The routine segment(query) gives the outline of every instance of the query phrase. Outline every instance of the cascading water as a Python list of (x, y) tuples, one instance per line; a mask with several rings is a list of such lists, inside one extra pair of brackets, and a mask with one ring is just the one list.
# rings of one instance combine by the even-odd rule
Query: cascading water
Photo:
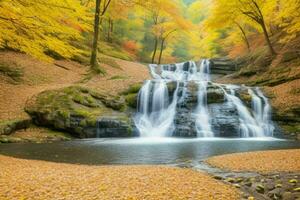
[(200, 67), (200, 71), (199, 73), (195, 72), (196, 75), (194, 80), (196, 80), (198, 85), (198, 96), (197, 94), (198, 99), (198, 103), (195, 114), (196, 117), (195, 122), (197, 134), (198, 137), (214, 137), (214, 134), (211, 129), (209, 113), (207, 109), (207, 88), (208, 82), (210, 79), (209, 68), (209, 64), (210, 64), (208, 60), (203, 60), (201, 63)]
[[(210, 61), (205, 59), (201, 61), (199, 66), (193, 61), (169, 65), (149, 65), (153, 79), (145, 82), (138, 95), (138, 110), (134, 120), (137, 128), (142, 137), (163, 137), (177, 135), (175, 136), (212, 137), (224, 135), (223, 126), (229, 127), (229, 131), (237, 132), (236, 136), (243, 137), (264, 137), (273, 135), (274, 127), (271, 118), (271, 108), (268, 101), (259, 88), (248, 88), (244, 86), (224, 85), (217, 84), (210, 81)], [(252, 101), (250, 106), (247, 106), (241, 99), (237, 93), (241, 90), (246, 90), (251, 97)], [(224, 96), (222, 102), (211, 103), (212, 98), (216, 98), (211, 94), (211, 90), (218, 90), (218, 88)], [(190, 88), (196, 86), (196, 95), (193, 96)], [(228, 116), (228, 113), (232, 113), (232, 116)], [(227, 120), (232, 118), (234, 120)], [(210, 98), (209, 104), (208, 97)]]

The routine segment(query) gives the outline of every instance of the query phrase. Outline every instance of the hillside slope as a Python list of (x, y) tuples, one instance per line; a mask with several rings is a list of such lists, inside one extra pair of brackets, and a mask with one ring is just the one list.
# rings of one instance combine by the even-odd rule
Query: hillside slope
[[(0, 125), (12, 121), (22, 121), (30, 119), (28, 115), (24, 110), (25, 105), (28, 99), (37, 94), (45, 90), (56, 89), (73, 85), (80, 85), (100, 91), (102, 91), (110, 95), (115, 95), (127, 89), (130, 85), (142, 82), (150, 76), (146, 66), (138, 63), (126, 61), (105, 56), (100, 58), (103, 59), (103, 63), (100, 63), (106, 74), (101, 76), (99, 75), (91, 74), (88, 67), (72, 61), (68, 61), (64, 60), (51, 63), (44, 62), (27, 55), (19, 53), (6, 51), (7, 52), (0, 52)], [(31, 131), (40, 132), (33, 128)], [(28, 135), (32, 135), (30, 132)]]

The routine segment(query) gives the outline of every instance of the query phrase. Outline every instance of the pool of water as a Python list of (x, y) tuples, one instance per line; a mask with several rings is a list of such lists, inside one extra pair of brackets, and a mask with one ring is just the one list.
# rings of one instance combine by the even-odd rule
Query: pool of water
[(161, 164), (174, 165), (185, 162), (198, 162), (211, 156), (240, 152), (263, 150), (290, 149), (300, 148), (300, 142), (296, 141), (286, 140), (271, 138), (247, 139), (224, 139), (220, 138), (192, 139), (160, 138), (137, 138), (133, 139), (97, 139), (77, 140), (66, 142), (59, 142), (47, 144), (0, 144), (0, 154), (21, 158), (41, 160), (69, 163), (74, 163), (98, 165), (109, 164)]

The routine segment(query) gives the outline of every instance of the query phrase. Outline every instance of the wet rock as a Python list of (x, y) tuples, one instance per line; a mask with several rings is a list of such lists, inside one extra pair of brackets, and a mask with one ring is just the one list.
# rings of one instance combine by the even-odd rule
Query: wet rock
[(265, 192), (265, 188), (262, 184), (258, 184), (255, 186), (255, 190), (259, 193), (263, 194)]
[(225, 96), (224, 92), (221, 88), (217, 87), (208, 87), (207, 90), (207, 102), (208, 104), (215, 103), (223, 103), (225, 101), (225, 97), (223, 96)]
[(300, 192), (300, 187), (293, 189), (294, 192)]
[(282, 200), (294, 200), (293, 194), (290, 192), (284, 192), (282, 196)]
[(280, 188), (277, 188), (273, 190), (269, 192), (268, 192), (267, 196), (272, 199), (278, 199), (282, 197), (282, 192), (284, 191)]
[(214, 176), (213, 178), (217, 180), (223, 180), (223, 177), (219, 176)]
[(252, 186), (252, 182), (248, 181), (250, 182), (246, 182), (242, 184), (246, 186), (248, 187), (251, 187)]
[(270, 191), (274, 189), (275, 189), (275, 185), (274, 185), (273, 181), (268, 181), (265, 185), (266, 189)]
[(235, 183), (236, 180), (233, 178), (226, 178), (225, 181), (231, 183)]
[(298, 181), (296, 179), (292, 179), (288, 181), (290, 182), (289, 183), (293, 184), (297, 184)]

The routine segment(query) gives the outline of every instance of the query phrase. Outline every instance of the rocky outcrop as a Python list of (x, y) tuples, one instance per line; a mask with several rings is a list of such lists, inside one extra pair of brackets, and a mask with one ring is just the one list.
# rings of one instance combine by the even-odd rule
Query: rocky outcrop
[(74, 86), (61, 89), (45, 91), (34, 97), (29, 101), (28, 101), (25, 109), (30, 115), (34, 123), (41, 126), (45, 126), (66, 131), (72, 134), (73, 136), (81, 138), (104, 137), (126, 137), (132, 135), (132, 124), (130, 115), (125, 112), (126, 106), (125, 102), (122, 98), (105, 95), (83, 87), (75, 86)]
[(211, 67), (210, 67), (212, 75), (213, 74), (220, 74), (224, 75), (231, 74), (237, 71), (237, 65), (234, 61), (227, 58), (212, 58), (214, 59), (210, 59), (211, 63)]
[(14, 132), (21, 129), (25, 129), (29, 127), (31, 123), (31, 119), (20, 119), (16, 120), (4, 121), (0, 123), (0, 135), (9, 135)]
[(274, 110), (273, 115), (273, 120), (277, 122), (280, 126), (283, 131), (287, 137), (294, 139), (300, 140), (300, 107), (295, 107), (290, 109), (289, 109), (284, 112), (281, 112), (277, 110)]

